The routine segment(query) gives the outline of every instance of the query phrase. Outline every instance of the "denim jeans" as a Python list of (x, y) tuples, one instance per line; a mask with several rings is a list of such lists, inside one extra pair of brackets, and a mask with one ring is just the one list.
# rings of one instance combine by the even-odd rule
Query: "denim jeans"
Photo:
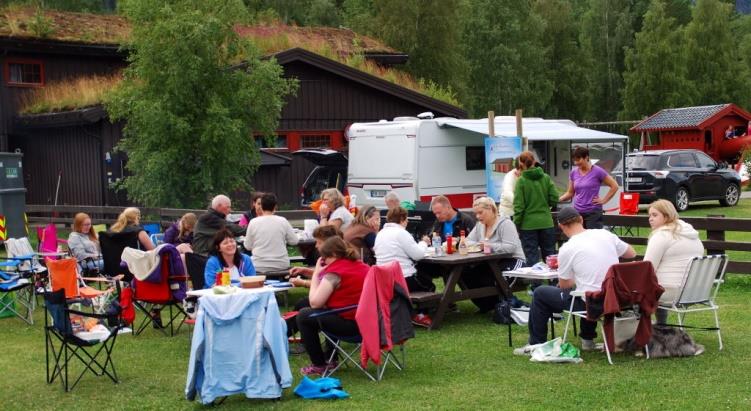
[(535, 230), (520, 230), (520, 238), (525, 256), (526, 262), (526, 266), (531, 266), (540, 261), (542, 253), (542, 261), (549, 255), (556, 254), (555, 247), (555, 241), (556, 237), (555, 228), (551, 228)]
[[(528, 325), (529, 331), (529, 344), (538, 344), (547, 341), (547, 324), (554, 313), (559, 313), (569, 308), (571, 303), (570, 290), (565, 290), (552, 286), (540, 286), (535, 289), (531, 306)], [(580, 325), (580, 338), (585, 339), (594, 339), (596, 336), (596, 327), (597, 323), (581, 318)], [(584, 304), (581, 299), (577, 299), (574, 305), (574, 310), (584, 310)]]

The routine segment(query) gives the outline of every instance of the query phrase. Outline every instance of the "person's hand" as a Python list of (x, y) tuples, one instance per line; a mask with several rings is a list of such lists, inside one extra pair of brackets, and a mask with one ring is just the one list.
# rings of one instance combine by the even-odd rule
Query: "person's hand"
[(329, 215), (331, 210), (329, 208), (327, 204), (324, 203), (320, 205), (319, 210), (319, 214), (321, 218), (327, 218)]
[(289, 280), (290, 283), (295, 287), (300, 287), (309, 288), (309, 284), (308, 280), (303, 279), (299, 277), (294, 277)]
[(307, 267), (294, 267), (289, 270), (290, 277), (291, 276), (292, 277), (303, 276), (310, 277), (312, 273), (311, 269)]
[(424, 242), (429, 245), (430, 245), (432, 240), (426, 235), (425, 235), (420, 239)]
[(592, 201), (593, 204), (603, 205), (607, 202), (605, 200), (599, 197), (595, 197)]

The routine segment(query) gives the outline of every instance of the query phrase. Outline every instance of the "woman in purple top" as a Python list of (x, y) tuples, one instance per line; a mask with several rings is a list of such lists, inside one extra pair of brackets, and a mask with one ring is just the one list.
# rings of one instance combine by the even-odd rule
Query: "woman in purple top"
[[(602, 168), (591, 164), (587, 147), (577, 147), (572, 154), (573, 161), (575, 166), (570, 173), (567, 191), (558, 198), (560, 202), (568, 201), (573, 198), (573, 206), (580, 213), (584, 220), (584, 226), (588, 229), (603, 229), (602, 215), (603, 211), (602, 205), (607, 203), (614, 196), (618, 189), (617, 182)], [(599, 197), (600, 186), (605, 183), (610, 189), (603, 199)]]

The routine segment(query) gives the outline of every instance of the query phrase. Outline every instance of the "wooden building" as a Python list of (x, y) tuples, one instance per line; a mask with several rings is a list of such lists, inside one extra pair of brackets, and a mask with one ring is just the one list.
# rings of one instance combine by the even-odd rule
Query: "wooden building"
[[(54, 82), (72, 78), (116, 73), (126, 66), (125, 57), (114, 43), (85, 43), (63, 39), (45, 39), (9, 34), (0, 27), (0, 124), (0, 151), (23, 151), (28, 204), (50, 204), (53, 200), (58, 177), (62, 177), (59, 204), (128, 205), (123, 193), (114, 191), (114, 184), (125, 175), (126, 154), (113, 150), (122, 135), (122, 124), (111, 124), (102, 106), (96, 106), (62, 112), (27, 115), (19, 114), (19, 108), (26, 94)], [(345, 129), (353, 122), (374, 121), (429, 111), (438, 116), (464, 118), (466, 111), (302, 48), (292, 48), (272, 54), (283, 68), (286, 77), (299, 79), (299, 89), (296, 96), (287, 97), (273, 148), (256, 137), (263, 150), (262, 163), (252, 182), (256, 190), (276, 192), (281, 202), (294, 207), (298, 201), (298, 190), (314, 165), (289, 153), (302, 148), (328, 148), (346, 150)], [(128, 26), (120, 17), (53, 12), (50, 17), (61, 21), (87, 19), (95, 25)], [(363, 51), (364, 57), (382, 65), (402, 64), (408, 56), (382, 46)], [(236, 193), (240, 205), (247, 204), (246, 193)], [(326, 28), (329, 37), (339, 29)], [(350, 37), (354, 34), (348, 30), (339, 30)]]

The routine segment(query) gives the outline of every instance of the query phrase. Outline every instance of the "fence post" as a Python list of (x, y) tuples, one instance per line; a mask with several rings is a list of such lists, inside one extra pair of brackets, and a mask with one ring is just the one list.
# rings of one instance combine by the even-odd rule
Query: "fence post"
[[(707, 229), (707, 239), (715, 241), (725, 241), (725, 230), (715, 230)], [(707, 249), (707, 255), (718, 254), (726, 254), (725, 250)], [(707, 218), (724, 218), (724, 215), (708, 215)]]

